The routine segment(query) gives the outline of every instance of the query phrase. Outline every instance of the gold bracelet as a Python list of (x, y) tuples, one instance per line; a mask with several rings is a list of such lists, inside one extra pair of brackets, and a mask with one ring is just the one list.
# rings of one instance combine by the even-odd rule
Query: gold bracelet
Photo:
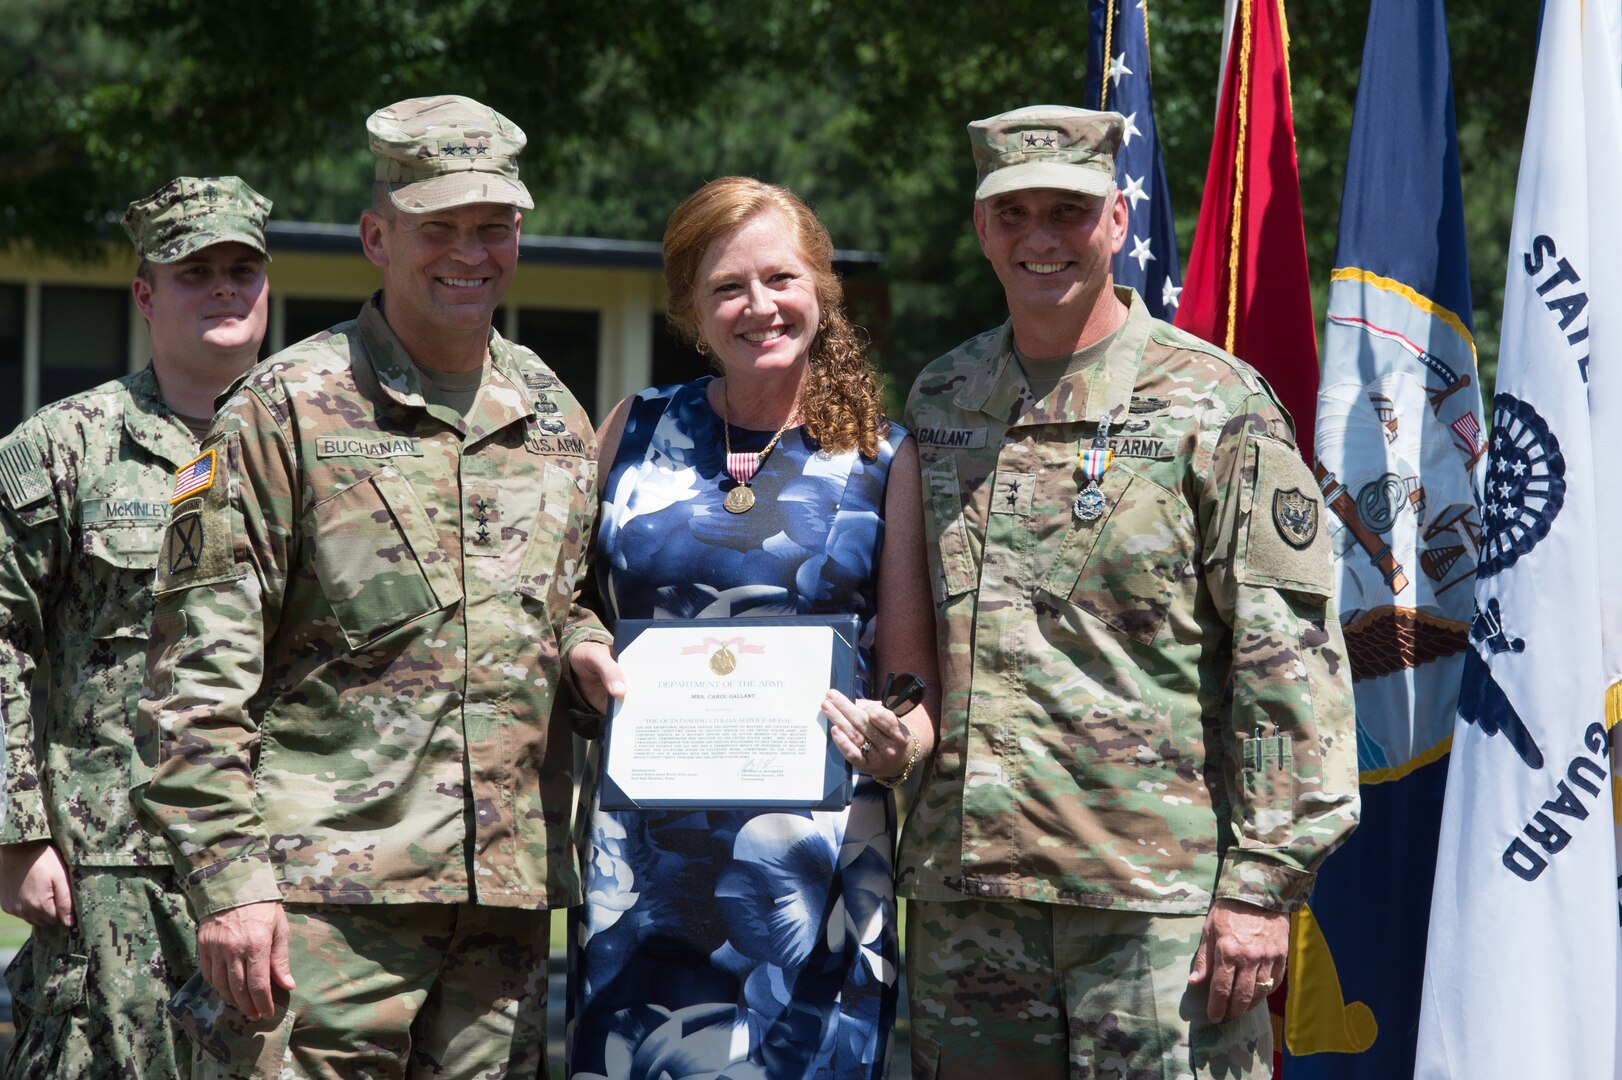
[(874, 780), (892, 790), (896, 789), (907, 781), (921, 754), (921, 744), (916, 734), (909, 730), (909, 736), (911, 747), (909, 757), (903, 770), (898, 776), (890, 778), (874, 776)]

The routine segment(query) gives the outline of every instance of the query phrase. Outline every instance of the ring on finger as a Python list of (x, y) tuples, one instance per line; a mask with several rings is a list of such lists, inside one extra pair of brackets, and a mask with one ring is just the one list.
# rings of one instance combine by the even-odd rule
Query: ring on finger
[(1276, 988), (1276, 984), (1275, 980), (1269, 979), (1258, 980), (1255, 985), (1256, 992), (1264, 995), (1272, 993)]
[(864, 739), (860, 747), (861, 754), (865, 757), (872, 753), (876, 749), (871, 739)]

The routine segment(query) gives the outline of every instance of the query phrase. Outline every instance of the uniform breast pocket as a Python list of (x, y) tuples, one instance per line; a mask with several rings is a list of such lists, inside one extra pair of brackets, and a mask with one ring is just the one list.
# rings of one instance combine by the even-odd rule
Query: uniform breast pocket
[(921, 474), (924, 490), (927, 549), (936, 566), (932, 581), (937, 606), (943, 606), (950, 598), (973, 590), (978, 582), (971, 534), (964, 513), (965, 505), (955, 458), (945, 457), (923, 467)]
[(1188, 576), (1194, 551), (1191, 513), (1181, 499), (1152, 481), (1117, 466), (1101, 484), (1107, 503), (1106, 514), (1091, 523), (1076, 520), (1042, 589), (1102, 621), (1116, 631), (1145, 644), (1155, 639)]
[(459, 580), (413, 488), (391, 467), (385, 467), (328, 497), (310, 509), (306, 533), (313, 548), (313, 564), (323, 592), (350, 649), (360, 649), (387, 631), (457, 602), (462, 594)]
[(548, 605), (556, 610), (572, 596), (585, 538), (587, 515), (590, 509), (588, 494), (595, 490), (592, 480), (595, 463), (579, 458), (558, 456), (545, 458), (541, 466), (541, 501), (534, 529), (520, 565), (515, 591), (521, 595)]
[(85, 528), (84, 545), (91, 562), (93, 573), (104, 580), (102, 605), (91, 620), (91, 636), (96, 639), (129, 638), (145, 640), (152, 595), (153, 577), (158, 564), (163, 538), (163, 522)]

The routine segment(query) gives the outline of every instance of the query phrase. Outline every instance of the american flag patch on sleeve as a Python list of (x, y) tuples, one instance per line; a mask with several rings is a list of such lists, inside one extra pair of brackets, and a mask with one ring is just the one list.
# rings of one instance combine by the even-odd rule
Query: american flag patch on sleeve
[(172, 506), (188, 497), (207, 490), (211, 487), (214, 477), (216, 454), (215, 449), (210, 449), (177, 471), (173, 493), (169, 501)]

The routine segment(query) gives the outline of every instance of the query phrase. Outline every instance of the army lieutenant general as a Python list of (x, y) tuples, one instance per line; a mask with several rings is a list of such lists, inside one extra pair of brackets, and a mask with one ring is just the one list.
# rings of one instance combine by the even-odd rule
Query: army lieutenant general
[[(162, 1004), (195, 970), (193, 927), (164, 851), (142, 830), (127, 802), (134, 764), (132, 740), (152, 610), (151, 582), (169, 510), (168, 497), (173, 471), (196, 455), (219, 395), (255, 361), (266, 327), (268, 290), (263, 229), (271, 204), (236, 177), (180, 177), (131, 205), (123, 221), (141, 261), (131, 286), (136, 307), (150, 325), (150, 367), (44, 407), (0, 444), (0, 703), (6, 730), (6, 815), (0, 834), (0, 907), (34, 925), (29, 940), (7, 972), (19, 1034), (5, 1074), (18, 1080), (186, 1077), (190, 1052), (173, 1031)], [(34, 700), (36, 663), (45, 673), (43, 702)]]
[(943, 709), (940, 746), (900, 840), (899, 891), (910, 898), (907, 937), (915, 1077), (981, 1076), (994, 1065), (1024, 1077), (1270, 1077), (1271, 1031), (1263, 998), (1283, 975), (1290, 911), (1307, 896), (1317, 863), (1354, 828), (1357, 806), (1350, 680), (1331, 600), (1330, 555), (1319, 493), (1293, 442), (1292, 426), (1265, 383), (1242, 362), (1151, 317), (1132, 290), (1113, 288), (1110, 259), (1125, 239), (1128, 209), (1113, 180), (1122, 116), (1038, 105), (969, 125), (978, 177), (973, 224), (1004, 290), (1011, 319), (933, 362), (913, 385), (906, 417), (919, 442), (942, 657)]
[(574, 604), (576, 566), (595, 506), (594, 437), (581, 407), (542, 361), (493, 332), (491, 318), (511, 280), (518, 252), (519, 209), (533, 206), (517, 172), (524, 134), (501, 114), (463, 97), (408, 99), (372, 114), (367, 124), (378, 180), (359, 229), (366, 256), (382, 270), (383, 288), (350, 320), (258, 366), (224, 403), (201, 457), (176, 474), (174, 516), (163, 549), (143, 720), (159, 731), (155, 776), (134, 797), (167, 839), (197, 917), (200, 975), (174, 1003), (196, 1036), (203, 1075), (301, 1077), (534, 1077), (544, 1055), (546, 909), (582, 899), (568, 828), (571, 740), (548, 724), (563, 652), (585, 637), (607, 638)]

